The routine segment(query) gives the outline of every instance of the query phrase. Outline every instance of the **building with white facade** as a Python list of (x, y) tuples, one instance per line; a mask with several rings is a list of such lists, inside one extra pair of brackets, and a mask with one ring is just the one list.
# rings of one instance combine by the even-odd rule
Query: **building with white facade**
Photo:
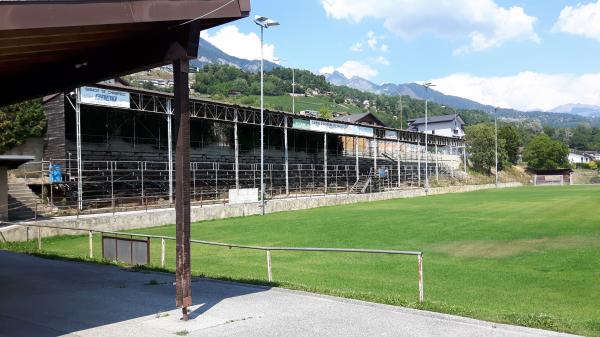
[(573, 152), (569, 152), (568, 159), (571, 164), (584, 163), (588, 163), (594, 160), (592, 157), (585, 153), (581, 154)]
[[(464, 126), (465, 124), (461, 117), (453, 114), (454, 115), (432, 116), (427, 118), (427, 133), (437, 135), (449, 137), (462, 138), (464, 137)], [(425, 132), (425, 118), (419, 118), (417, 119), (409, 120), (409, 130), (412, 131)]]

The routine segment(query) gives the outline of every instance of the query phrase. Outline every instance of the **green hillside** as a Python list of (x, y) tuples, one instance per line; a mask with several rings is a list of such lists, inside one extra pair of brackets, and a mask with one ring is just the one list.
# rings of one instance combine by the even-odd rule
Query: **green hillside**
[[(315, 96), (311, 97), (303, 96), (297, 96), (295, 99), (295, 109), (296, 113), (305, 110), (319, 111), (322, 107), (334, 112), (359, 113), (364, 112), (364, 109), (352, 104), (339, 104), (324, 96)], [(264, 96), (265, 108), (270, 109), (292, 112), (292, 98), (289, 94), (282, 96)], [(227, 101), (238, 104), (256, 106), (260, 106), (260, 96), (253, 95), (251, 96), (247, 96), (235, 98), (226, 98)]]

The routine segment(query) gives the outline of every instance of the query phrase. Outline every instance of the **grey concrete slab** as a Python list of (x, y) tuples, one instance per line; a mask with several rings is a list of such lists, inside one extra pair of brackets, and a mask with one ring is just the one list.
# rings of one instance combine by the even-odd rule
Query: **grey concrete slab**
[(462, 337), (489, 336), (495, 337), (540, 336), (556, 337), (569, 335), (545, 331), (492, 323), (453, 316), (288, 290), (201, 279), (194, 280), (192, 293), (195, 305), (189, 322), (179, 321), (179, 312), (174, 306), (174, 276), (169, 274), (132, 272), (117, 267), (43, 259), (0, 250), (0, 337), (75, 336), (95, 337), (106, 336), (143, 336), (154, 337), (173, 336), (184, 331), (190, 336), (452, 336)]

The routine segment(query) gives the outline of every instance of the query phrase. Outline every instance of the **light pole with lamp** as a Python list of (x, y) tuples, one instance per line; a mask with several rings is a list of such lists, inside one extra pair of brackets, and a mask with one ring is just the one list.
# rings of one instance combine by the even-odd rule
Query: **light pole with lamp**
[(429, 174), (428, 169), (428, 92), (430, 88), (435, 86), (436, 85), (429, 82), (427, 82), (422, 85), (425, 89), (425, 145), (425, 193), (427, 194), (428, 193), (429, 185), (429, 177), (428, 179)]
[(264, 55), (263, 51), (264, 39), (264, 29), (274, 26), (278, 26), (279, 23), (266, 17), (256, 15), (254, 21), (254, 23), (260, 26), (261, 34), (261, 76), (260, 87), (261, 91), (260, 108), (260, 158), (260, 186), (261, 208), (261, 214), (265, 215), (265, 203), (264, 180)]
[(498, 139), (497, 118), (497, 109), (498, 108), (494, 107), (494, 115), (495, 135), (495, 187), (498, 188), (499, 179), (498, 170)]
[[(292, 69), (292, 113), (295, 114), (295, 85), (296, 87), (295, 78), (295, 70), (292, 66), (291, 71)], [(282, 65), (282, 63), (287, 61), (288, 60), (280, 59), (275, 59), (275, 62), (280, 62)]]

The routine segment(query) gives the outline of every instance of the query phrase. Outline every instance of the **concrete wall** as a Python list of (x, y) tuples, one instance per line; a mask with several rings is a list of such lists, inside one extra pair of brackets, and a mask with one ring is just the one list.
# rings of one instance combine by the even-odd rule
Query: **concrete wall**
[[(175, 209), (159, 209), (161, 210), (137, 211), (113, 214), (85, 215), (78, 218), (73, 216), (56, 218), (48, 220), (38, 221), (32, 224), (73, 228), (115, 231), (175, 224)], [(347, 204), (372, 201), (425, 196), (424, 189), (412, 189), (369, 194), (336, 195), (313, 197), (305, 197), (294, 199), (271, 200), (267, 202), (266, 212), (271, 213)], [(191, 214), (192, 221), (199, 221), (256, 215), (260, 214), (260, 203), (213, 205), (201, 207), (192, 207)], [(11, 225), (0, 229), (0, 240), (7, 241), (21, 241), (35, 239), (38, 231), (34, 228), (28, 229), (22, 226)], [(494, 188), (493, 184), (487, 185), (478, 185), (431, 188), (429, 192), (430, 195), (467, 192), (471, 191)], [(73, 231), (51, 228), (43, 228), (42, 237), (62, 235), (85, 234), (80, 231)], [(523, 186), (519, 183), (499, 184), (502, 188)]]
[(31, 137), (33, 138), (28, 138), (21, 144), (1, 154), (8, 155), (27, 155), (35, 157), (34, 161), (41, 161), (43, 156), (43, 147), (44, 142), (43, 138), (39, 137)]

